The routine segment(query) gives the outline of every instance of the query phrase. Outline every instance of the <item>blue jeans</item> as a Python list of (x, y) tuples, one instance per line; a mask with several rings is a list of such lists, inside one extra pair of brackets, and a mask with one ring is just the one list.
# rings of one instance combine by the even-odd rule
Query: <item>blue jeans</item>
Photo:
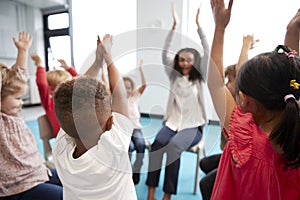
[(195, 145), (201, 140), (202, 136), (202, 128), (198, 127), (185, 129), (178, 132), (172, 130), (166, 126), (163, 126), (156, 136), (155, 140), (151, 146), (151, 151), (149, 155), (149, 159), (148, 174), (146, 184), (151, 187), (157, 187), (158, 185), (162, 164), (163, 156), (165, 152), (167, 155), (165, 174), (164, 184), (163, 189), (165, 193), (172, 194), (176, 194), (177, 192), (178, 177), (180, 164), (180, 157), (182, 152)]
[(133, 151), (136, 150), (136, 159), (133, 165), (133, 173), (139, 173), (142, 165), (146, 146), (145, 147), (145, 142), (141, 129), (134, 129), (133, 132), (129, 148), (129, 156), (131, 161), (131, 156)]
[(44, 183), (38, 185), (24, 192), (17, 194), (5, 197), (0, 197), (0, 200), (62, 200), (63, 198), (63, 190), (62, 185), (55, 169), (51, 169), (52, 175), (50, 178), (50, 180)]

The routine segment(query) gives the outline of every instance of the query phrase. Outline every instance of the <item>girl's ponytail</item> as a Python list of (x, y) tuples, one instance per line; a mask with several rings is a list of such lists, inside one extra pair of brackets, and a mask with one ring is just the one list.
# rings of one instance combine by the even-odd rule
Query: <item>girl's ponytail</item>
[(288, 166), (296, 167), (300, 166), (300, 124), (299, 105), (293, 94), (289, 94), (285, 96), (284, 100), (286, 104), (282, 114), (282, 119), (275, 130), (274, 129), (269, 138), (281, 147), (283, 151), (283, 156), (285, 159)]

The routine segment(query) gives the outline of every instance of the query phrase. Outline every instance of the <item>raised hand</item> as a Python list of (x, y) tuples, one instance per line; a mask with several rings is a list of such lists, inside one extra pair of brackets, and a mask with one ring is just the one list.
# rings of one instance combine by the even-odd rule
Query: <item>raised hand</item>
[(259, 39), (254, 39), (254, 35), (245, 35), (243, 38), (243, 45), (245, 45), (249, 50), (254, 48), (256, 43), (259, 42)]
[(38, 54), (37, 53), (33, 53), (31, 54), (31, 58), (35, 63), (36, 67), (43, 66), (43, 64), (42, 60)]
[(18, 52), (15, 65), (16, 66), (19, 68), (22, 68), (26, 74), (27, 68), (28, 54), (28, 50), (32, 43), (32, 37), (29, 33), (25, 32), (20, 32), (19, 34), (19, 38), (18, 40), (14, 38), (13, 37), (13, 41), (18, 50)]
[(143, 63), (143, 59), (140, 59), (139, 62), (139, 66), (141, 70)]
[(112, 43), (112, 35), (108, 34), (105, 34), (104, 38), (103, 36), (103, 41), (101, 42), (100, 40), (101, 45), (102, 43), (103, 49), (103, 54), (105, 61), (107, 64), (108, 66), (112, 61), (111, 53)]
[(138, 88), (140, 89), (138, 89), (140, 94), (141, 94), (143, 93), (145, 89), (147, 84), (146, 85), (146, 81), (143, 69), (142, 68), (143, 63), (143, 59), (140, 59), (139, 64), (139, 68), (140, 72), (141, 80), (142, 85)]
[(231, 15), (231, 11), (233, 2), (233, 0), (229, 0), (228, 6), (226, 10), (224, 0), (211, 0), (211, 5), (214, 17), (215, 23), (215, 29), (225, 29), (230, 20)]
[(179, 19), (176, 9), (174, 2), (172, 2), (172, 9), (173, 23), (172, 30), (174, 31), (176, 27), (176, 26), (179, 22)]
[(19, 51), (23, 50), (27, 51), (31, 45), (32, 44), (32, 40), (33, 40), (31, 35), (29, 33), (25, 32), (21, 32), (20, 31), (18, 40), (15, 38), (13, 38), (13, 41), (15, 45), (18, 49)]
[(96, 55), (95, 59), (93, 63), (85, 73), (85, 75), (91, 76), (96, 78), (101, 68), (103, 68), (103, 60), (105, 49), (99, 36), (97, 36), (97, 40)]
[(62, 65), (60, 66), (66, 70), (68, 70), (70, 67), (66, 62), (64, 59), (57, 59), (57, 61)]

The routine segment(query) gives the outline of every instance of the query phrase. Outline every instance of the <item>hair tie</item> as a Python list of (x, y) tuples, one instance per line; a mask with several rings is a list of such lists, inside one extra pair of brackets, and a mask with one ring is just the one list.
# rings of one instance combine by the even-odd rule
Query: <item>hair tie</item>
[(294, 95), (292, 94), (287, 94), (289, 95), (285, 95), (284, 98), (284, 99), (287, 104), (287, 100), (291, 98), (295, 99)]
[(284, 53), (288, 58), (292, 58), (296, 56), (297, 54), (298, 53), (294, 50), (293, 50), (289, 52), (284, 52)]
[(290, 87), (293, 87), (293, 89), (299, 89), (300, 84), (295, 81), (297, 80), (293, 79), (291, 80), (290, 81)]

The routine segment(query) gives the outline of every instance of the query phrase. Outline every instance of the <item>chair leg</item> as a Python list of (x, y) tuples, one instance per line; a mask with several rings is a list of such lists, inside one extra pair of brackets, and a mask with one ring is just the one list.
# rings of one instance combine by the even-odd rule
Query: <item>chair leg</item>
[(200, 148), (198, 152), (197, 151), (197, 156), (196, 171), (195, 179), (194, 188), (194, 195), (196, 195), (198, 190), (198, 185), (199, 173), (199, 169), (200, 155)]

